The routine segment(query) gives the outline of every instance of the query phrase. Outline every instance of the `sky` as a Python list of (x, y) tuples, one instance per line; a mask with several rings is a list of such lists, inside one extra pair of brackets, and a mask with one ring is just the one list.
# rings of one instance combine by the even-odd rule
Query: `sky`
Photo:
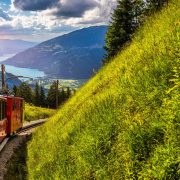
[(75, 30), (91, 26), (102, 25), (107, 25), (110, 19), (111, 14), (117, 3), (117, 0), (0, 0), (0, 39), (18, 39), (37, 42), (41, 42), (58, 36)]

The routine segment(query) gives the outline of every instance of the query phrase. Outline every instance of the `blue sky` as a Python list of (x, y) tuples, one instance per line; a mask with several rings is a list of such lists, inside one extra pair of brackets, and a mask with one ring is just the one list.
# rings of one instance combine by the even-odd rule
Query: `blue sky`
[(103, 25), (108, 24), (110, 18), (110, 14), (116, 5), (116, 0), (0, 0), (0, 39), (20, 39), (24, 40), (40, 42), (72, 31), (78, 29), (91, 26), (98, 25)]

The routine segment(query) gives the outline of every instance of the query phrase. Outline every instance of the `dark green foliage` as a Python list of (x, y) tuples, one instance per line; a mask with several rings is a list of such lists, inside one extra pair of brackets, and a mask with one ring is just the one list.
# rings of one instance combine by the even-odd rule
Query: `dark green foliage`
[(34, 106), (47, 107), (56, 108), (56, 93), (58, 93), (58, 100), (58, 105), (60, 105), (70, 98), (72, 93), (71, 89), (68, 86), (65, 90), (64, 88), (58, 89), (58, 92), (57, 91), (57, 87), (56, 80), (51, 86), (48, 92), (47, 98), (43, 87), (41, 87), (37, 82), (34, 89), (34, 90), (26, 83), (22, 83), (19, 87), (15, 86), (13, 88), (13, 93), (16, 97), (17, 96), (24, 98), (27, 103), (30, 103), (36, 105)]
[(58, 105), (60, 105), (64, 103), (65, 101), (69, 99), (71, 95), (71, 91), (69, 87), (66, 88), (66, 90), (63, 88), (57, 90), (57, 83), (55, 80), (54, 82), (51, 86), (49, 91), (48, 92), (47, 102), (48, 106), (52, 108), (56, 108), (56, 96), (57, 96), (56, 94), (58, 93)]
[(51, 86), (48, 92), (47, 101), (48, 106), (51, 108), (56, 108), (56, 99), (57, 85), (55, 80), (54, 82)]
[(31, 88), (27, 83), (23, 82), (19, 87), (17, 93), (18, 91), (17, 96), (24, 98), (26, 102), (31, 103), (33, 103), (33, 93)]
[(40, 87), (38, 83), (38, 81), (35, 86), (34, 95), (34, 103), (36, 106), (40, 106), (41, 102), (40, 101)]
[(46, 107), (46, 98), (45, 93), (43, 87), (42, 87), (37, 83), (36, 83), (34, 91), (34, 105), (37, 106)]
[(151, 14), (153, 12), (160, 10), (164, 5), (168, 3), (168, 0), (149, 0), (145, 1), (147, 2), (146, 12), (147, 12)]
[(46, 104), (46, 98), (44, 90), (44, 89), (41, 85), (40, 90), (40, 106), (42, 107), (46, 107), (47, 102)]
[(168, 4), (168, 0), (149, 0), (145, 1), (141, 0), (119, 0), (118, 3), (117, 7), (113, 12), (111, 20), (108, 31), (106, 35), (106, 46), (105, 44), (106, 55), (105, 60), (104, 58), (103, 63), (106, 63), (110, 61), (125, 45), (127, 43), (131, 40), (134, 33), (139, 26), (145, 21), (146, 17), (159, 10), (165, 5)]
[(119, 0), (118, 3), (117, 7), (114, 11), (112, 15), (111, 21), (109, 27), (106, 37), (106, 41), (105, 50), (107, 51), (106, 58), (105, 62), (106, 62), (111, 58), (116, 55), (118, 51), (122, 49), (125, 44), (126, 43), (130, 40), (132, 35), (135, 31), (138, 26), (139, 26), (140, 22), (140, 19), (139, 21), (142, 11), (143, 1), (141, 0), (135, 0), (137, 1), (129, 0)]
[(66, 101), (67, 95), (66, 97), (66, 93), (64, 89), (65, 88), (61, 88), (61, 90), (59, 92), (59, 102), (60, 104)]
[(67, 99), (71, 97), (71, 91), (69, 87), (67, 87), (66, 92), (66, 97)]

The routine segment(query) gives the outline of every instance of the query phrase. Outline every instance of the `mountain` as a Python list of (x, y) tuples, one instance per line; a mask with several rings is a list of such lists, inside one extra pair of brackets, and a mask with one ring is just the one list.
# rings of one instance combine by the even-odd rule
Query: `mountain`
[(71, 33), (49, 40), (18, 54), (4, 62), (6, 64), (26, 68), (35, 68), (45, 72), (47, 75), (64, 79), (86, 79), (90, 77), (93, 73), (93, 71), (97, 71), (101, 66), (101, 62), (104, 54), (105, 53), (103, 47), (105, 44), (104, 40), (107, 29), (107, 26), (97, 26), (95, 27), (91, 27), (75, 31)]
[(28, 171), (28, 179), (47, 179), (88, 180), (92, 179), (97, 180), (128, 180), (132, 179), (161, 180), (173, 180), (180, 179), (180, 68), (179, 49), (180, 25), (179, 21), (180, 17), (180, 0), (170, 0), (166, 8), (151, 17), (140, 27), (129, 46), (124, 48), (111, 62), (104, 67), (90, 80), (66, 103), (60, 107), (59, 111), (47, 121), (45, 125), (37, 129), (28, 145), (27, 149), (28, 159), (26, 163)]
[[(19, 85), (23, 82), (14, 75), (10, 73), (6, 73), (5, 76), (5, 82), (6, 86), (8, 84), (9, 89), (11, 89), (11, 91), (14, 85), (19, 86), (21, 86)], [(0, 80), (2, 76), (1, 75), (1, 70), (0, 73)]]
[(0, 39), (0, 56), (3, 56), (11, 54), (16, 54), (23, 51), (36, 45), (37, 45), (37, 43), (25, 41), (19, 40), (12, 40), (4, 39)]

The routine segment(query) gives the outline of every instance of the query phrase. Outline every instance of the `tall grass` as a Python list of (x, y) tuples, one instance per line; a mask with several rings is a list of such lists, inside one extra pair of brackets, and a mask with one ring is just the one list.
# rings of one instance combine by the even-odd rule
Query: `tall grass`
[(180, 45), (180, 0), (171, 0), (168, 7), (158, 14), (151, 16), (142, 28), (137, 32), (131, 45), (125, 49), (116, 57), (112, 63), (102, 68), (98, 74), (94, 77), (77, 92), (75, 96), (68, 101), (47, 124), (38, 129), (28, 147), (28, 175), (29, 179), (81, 179), (173, 179), (180, 179), (180, 99), (179, 77), (180, 57), (179, 51)]
[(24, 120), (27, 121), (31, 121), (35, 120), (48, 118), (55, 114), (56, 111), (52, 109), (45, 108), (39, 107), (34, 106), (26, 103), (25, 106)]

